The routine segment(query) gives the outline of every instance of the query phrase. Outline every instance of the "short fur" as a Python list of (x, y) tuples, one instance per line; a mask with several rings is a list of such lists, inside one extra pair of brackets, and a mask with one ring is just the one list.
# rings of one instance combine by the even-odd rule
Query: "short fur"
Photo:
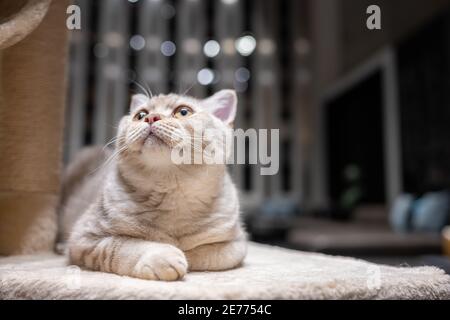
[[(90, 269), (151, 280), (180, 280), (188, 270), (223, 270), (233, 268), (241, 264), (246, 254), (246, 238), (239, 217), (239, 202), (236, 188), (232, 182), (224, 164), (188, 164), (177, 165), (172, 162), (170, 156), (173, 146), (181, 141), (192, 144), (191, 136), (194, 128), (198, 126), (225, 131), (235, 118), (236, 96), (233, 91), (225, 90), (204, 101), (173, 94), (149, 98), (139, 95), (133, 97), (129, 114), (120, 121), (116, 143), (116, 149), (105, 165), (84, 179), (80, 179), (82, 168), (88, 168), (89, 163), (97, 163), (98, 157), (107, 157), (100, 149), (87, 151), (72, 164), (66, 177), (66, 194), (62, 208), (63, 238), (70, 234), (68, 242), (68, 253), (71, 263)], [(173, 113), (180, 106), (188, 106), (194, 113), (177, 119)], [(135, 116), (142, 110), (149, 114), (139, 121)], [(153, 123), (146, 122), (146, 118), (157, 116), (162, 120)], [(87, 207), (80, 217), (75, 208)], [(221, 107), (219, 119), (213, 114)]]

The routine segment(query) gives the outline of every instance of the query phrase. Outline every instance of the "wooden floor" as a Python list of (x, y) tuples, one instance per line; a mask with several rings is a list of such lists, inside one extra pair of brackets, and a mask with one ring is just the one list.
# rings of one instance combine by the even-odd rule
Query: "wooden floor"
[(361, 221), (343, 222), (332, 221), (324, 219), (312, 218), (299, 218), (296, 222), (296, 226), (287, 232), (286, 239), (290, 246), (302, 250), (323, 252), (332, 254), (357, 255), (407, 255), (430, 254), (437, 254), (441, 253), (441, 238), (439, 234), (431, 233), (399, 233), (392, 231), (387, 224), (365, 223)]
[(342, 255), (356, 257), (379, 263), (397, 266), (404, 265), (416, 266), (431, 265), (440, 267), (450, 274), (450, 259), (442, 254), (442, 242), (440, 234), (414, 233), (396, 233), (390, 227), (388, 221), (388, 214), (384, 208), (375, 206), (361, 208), (355, 213), (353, 219), (346, 221), (339, 221), (322, 217), (300, 216), (290, 220), (286, 219), (266, 221), (261, 217), (256, 225), (267, 227), (253, 228), (254, 240), (299, 250), (325, 253), (335, 255)]

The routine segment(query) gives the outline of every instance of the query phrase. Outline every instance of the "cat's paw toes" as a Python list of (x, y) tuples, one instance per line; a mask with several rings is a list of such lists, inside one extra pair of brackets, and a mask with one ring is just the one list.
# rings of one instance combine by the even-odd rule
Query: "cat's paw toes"
[(188, 266), (187, 261), (183, 253), (179, 250), (167, 250), (169, 251), (155, 252), (148, 252), (141, 257), (134, 268), (134, 273), (136, 277), (151, 280), (155, 280), (172, 281), (182, 279), (187, 272)]

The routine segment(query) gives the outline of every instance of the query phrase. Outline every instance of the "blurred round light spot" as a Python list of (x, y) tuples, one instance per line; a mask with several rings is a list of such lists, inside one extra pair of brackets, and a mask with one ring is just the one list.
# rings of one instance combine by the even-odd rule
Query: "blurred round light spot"
[(237, 3), (238, 0), (222, 0), (222, 4), (223, 3), (227, 5), (231, 5)]
[(136, 3), (140, 0), (127, 0), (131, 3)]
[(204, 54), (208, 57), (212, 58), (218, 55), (220, 51), (220, 45), (217, 41), (213, 40), (210, 40), (206, 42), (203, 49)]
[(258, 44), (258, 48), (259, 52), (263, 55), (270, 55), (274, 53), (275, 51), (275, 44), (273, 40), (269, 39), (261, 39)]
[(176, 12), (175, 8), (171, 5), (169, 4), (165, 4), (161, 7), (160, 11), (162, 18), (169, 20), (175, 16)]
[(232, 55), (235, 54), (235, 44), (234, 40), (230, 38), (225, 38), (227, 39), (222, 40), (222, 46), (221, 44), (224, 54), (228, 55)]
[(105, 58), (108, 54), (109, 51), (107, 46), (102, 43), (98, 43), (94, 46), (93, 50), (94, 54), (97, 58)]
[(214, 80), (214, 71), (208, 68), (204, 68), (199, 71), (197, 75), (197, 79), (199, 83), (206, 86), (212, 84)]
[(256, 40), (253, 36), (247, 35), (236, 40), (235, 46), (237, 51), (243, 56), (248, 56), (252, 54), (256, 47)]
[(198, 40), (193, 38), (188, 38), (190, 39), (185, 39), (183, 43), (183, 49), (185, 53), (193, 55), (196, 54), (198, 54), (200, 51), (201, 46), (199, 41)]
[(162, 54), (167, 57), (172, 56), (175, 54), (176, 50), (176, 45), (171, 41), (165, 41), (161, 44), (161, 48), (160, 49)]
[(247, 82), (250, 78), (250, 72), (247, 68), (243, 67), (239, 68), (235, 71), (235, 77), (236, 81), (241, 82)]
[(135, 35), (131, 37), (130, 42), (130, 47), (133, 49), (138, 51), (143, 49), (145, 46), (145, 40), (143, 36), (139, 35)]
[(116, 32), (110, 32), (105, 35), (104, 43), (105, 42), (107, 46), (112, 47), (120, 47), (122, 46), (124, 42), (124, 38), (123, 37), (120, 33)]
[(155, 36), (148, 36), (146, 40), (146, 46), (147, 50), (154, 51), (155, 51), (159, 50), (161, 45), (161, 39)]

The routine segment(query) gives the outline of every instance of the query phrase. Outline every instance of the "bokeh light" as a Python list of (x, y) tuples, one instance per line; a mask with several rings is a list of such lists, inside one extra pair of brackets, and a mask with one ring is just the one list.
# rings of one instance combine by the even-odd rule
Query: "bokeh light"
[(256, 47), (256, 40), (253, 36), (249, 35), (247, 35), (237, 39), (235, 43), (236, 50), (243, 56), (247, 56), (251, 55), (254, 51)]
[(145, 40), (143, 36), (139, 35), (135, 35), (130, 38), (130, 47), (135, 50), (137, 51), (142, 50), (145, 46)]
[(168, 4), (163, 4), (160, 10), (161, 16), (165, 19), (171, 19), (175, 16), (176, 12), (176, 10), (172, 5)]
[(206, 42), (203, 48), (203, 51), (206, 56), (212, 58), (217, 56), (220, 52), (220, 45), (217, 41), (213, 40), (210, 40)]
[(243, 67), (239, 68), (235, 71), (235, 80), (239, 82), (247, 82), (250, 78), (250, 72), (247, 68)]
[(238, 2), (238, 0), (222, 0), (222, 4), (223, 3), (227, 5), (232, 5)]
[(198, 72), (197, 77), (198, 82), (202, 85), (209, 85), (213, 83), (214, 81), (215, 76), (214, 75), (214, 71), (208, 68), (203, 68)]
[(176, 44), (171, 41), (165, 41), (161, 44), (161, 48), (160, 49), (162, 54), (165, 56), (169, 57), (174, 55), (176, 51)]

